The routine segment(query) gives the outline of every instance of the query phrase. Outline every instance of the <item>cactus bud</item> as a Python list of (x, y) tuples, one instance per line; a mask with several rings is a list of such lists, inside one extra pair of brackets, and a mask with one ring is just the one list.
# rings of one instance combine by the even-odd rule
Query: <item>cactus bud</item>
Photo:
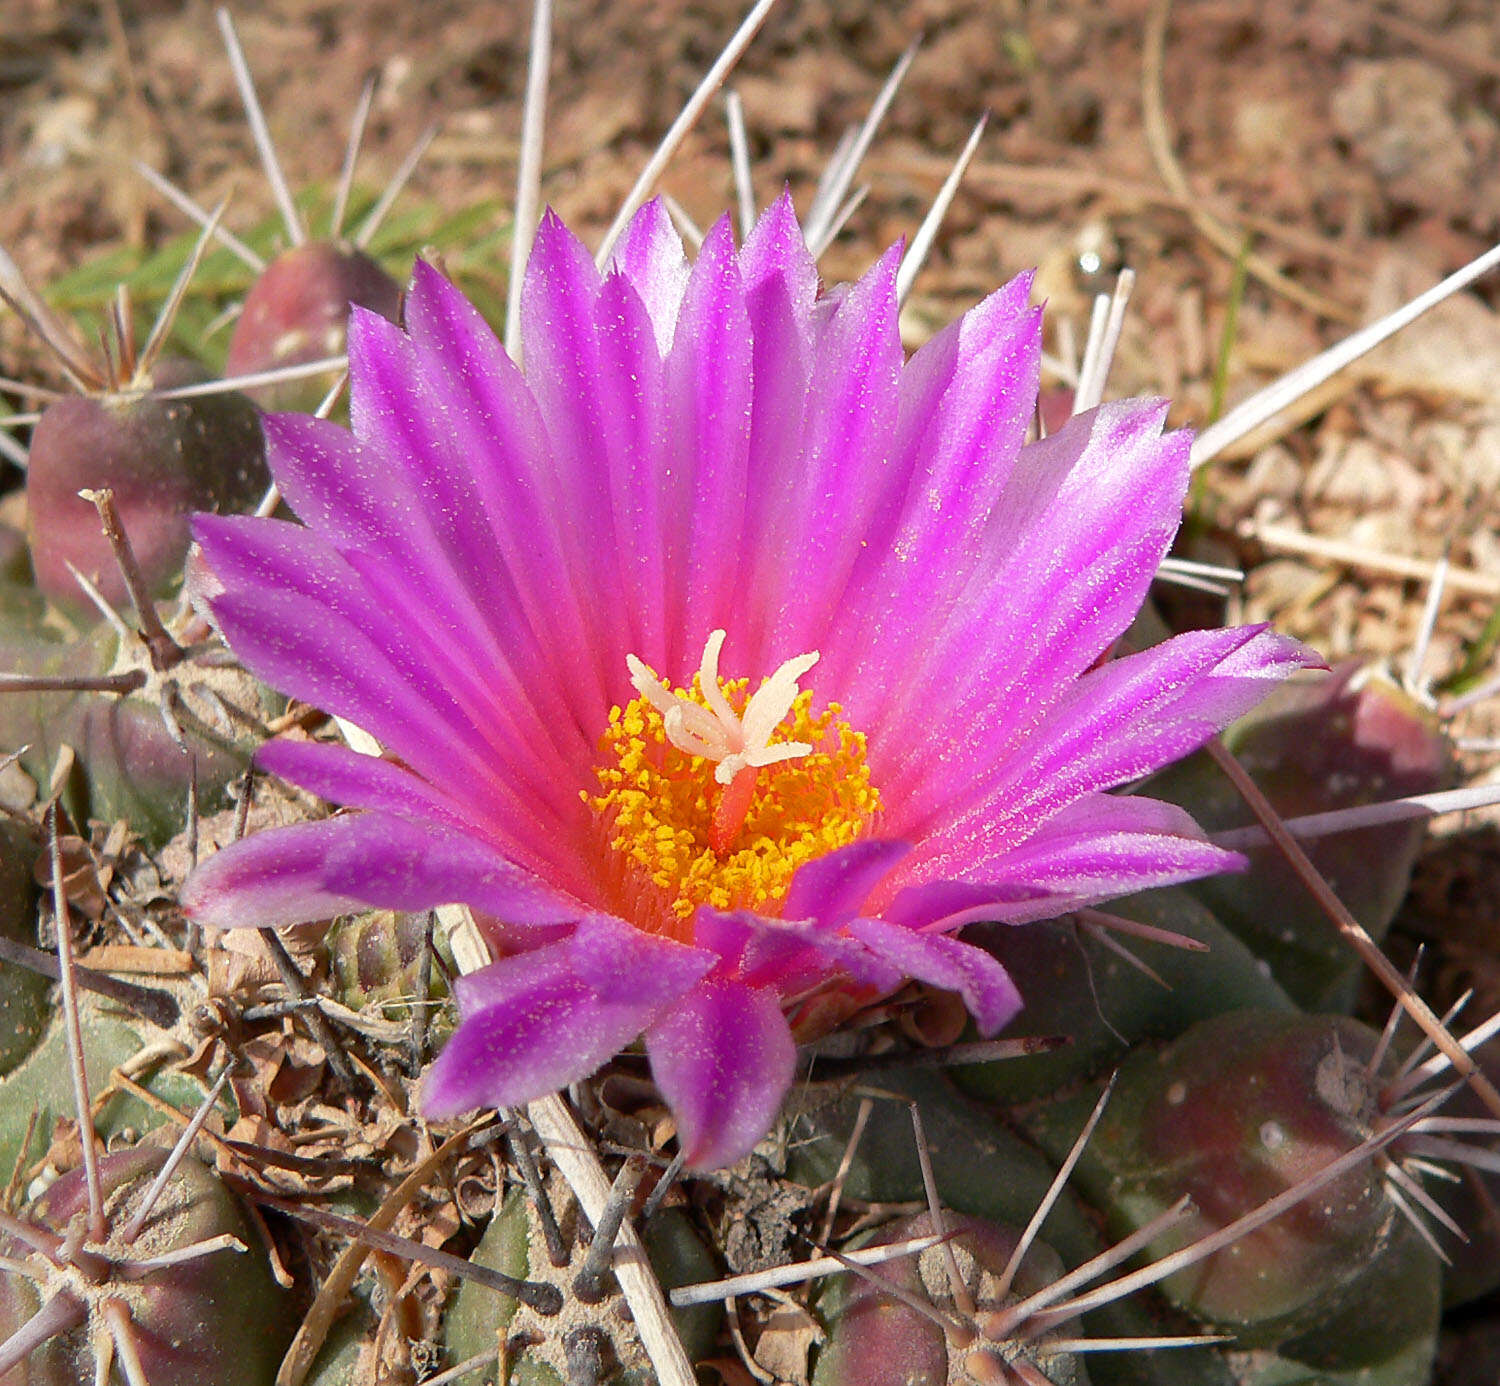
[[(37, 586), (46, 596), (70, 612), (98, 615), (70, 570), (69, 564), (90, 580), (115, 607), (127, 603), (127, 591), (93, 505), (79, 496), (80, 489), (110, 489), (123, 526), (151, 593), (164, 595), (180, 577), (190, 539), (189, 522), (194, 511), (250, 508), (264, 493), (269, 481), (258, 414), (245, 396), (231, 392), (184, 399), (163, 399), (134, 388), (124, 393), (64, 397), (45, 408), (32, 437), (27, 478), (28, 527)], [(168, 357), (156, 366), (152, 384), (166, 389), (207, 379), (200, 366)]]
[[(225, 371), (231, 376), (251, 374), (334, 356), (344, 352), (347, 320), (351, 305), (359, 305), (394, 321), (400, 301), (400, 287), (371, 257), (359, 250), (324, 241), (312, 241), (285, 252), (266, 269), (248, 293), (230, 341)], [(298, 380), (254, 389), (251, 396), (266, 409), (312, 411), (326, 391), (328, 382)]]

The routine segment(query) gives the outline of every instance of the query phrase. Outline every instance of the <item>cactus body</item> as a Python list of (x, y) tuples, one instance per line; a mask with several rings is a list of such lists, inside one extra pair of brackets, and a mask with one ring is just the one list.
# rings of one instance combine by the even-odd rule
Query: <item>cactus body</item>
[[(110, 1300), (125, 1306), (145, 1377), (155, 1386), (270, 1386), (291, 1333), (284, 1293), (275, 1286), (260, 1246), (230, 1194), (212, 1173), (189, 1156), (180, 1163), (134, 1244), (127, 1246), (119, 1236), (168, 1153), (158, 1147), (142, 1147), (103, 1156), (99, 1169), (110, 1233), (103, 1243), (85, 1242), (79, 1268), (82, 1282), (55, 1292), (75, 1297), (89, 1312), (75, 1328), (54, 1336), (3, 1377), (4, 1386), (70, 1386), (95, 1379), (96, 1340), (107, 1329), (96, 1307)], [(87, 1190), (82, 1169), (62, 1175), (30, 1209), (30, 1220), (42, 1229), (82, 1238), (87, 1228)], [(7, 1271), (0, 1296), (0, 1319), (11, 1332), (33, 1312), (39, 1301), (29, 1279)], [(150, 1269), (131, 1265), (143, 1257), (189, 1247), (225, 1233), (238, 1239), (247, 1250), (221, 1249), (179, 1264)], [(14, 1242), (9, 1255), (25, 1254)], [(124, 1381), (117, 1366), (114, 1381)]]
[[(1248, 1011), (1204, 1021), (1158, 1053), (1136, 1052), (1124, 1065), (1113, 1097), (1079, 1170), (1083, 1184), (1122, 1235), (1161, 1213), (1184, 1194), (1192, 1199), (1192, 1218), (1153, 1242), (1152, 1255), (1161, 1256), (1235, 1221), (1319, 1170), (1369, 1136), (1379, 1121), (1377, 1082), (1364, 1068), (1376, 1039), (1352, 1020)], [(1380, 1363), (1435, 1332), (1439, 1286), (1437, 1257), (1410, 1230), (1385, 1192), (1380, 1167), (1367, 1159), (1286, 1213), (1163, 1282), (1168, 1298), (1203, 1321), (1235, 1334), (1237, 1342), (1337, 1370)]]

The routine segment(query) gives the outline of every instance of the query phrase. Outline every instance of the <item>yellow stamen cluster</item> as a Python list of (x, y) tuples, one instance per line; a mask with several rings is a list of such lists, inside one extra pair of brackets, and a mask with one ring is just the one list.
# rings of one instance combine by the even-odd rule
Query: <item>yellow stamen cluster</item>
[[(798, 692), (773, 741), (806, 743), (809, 752), (760, 767), (748, 812), (730, 847), (720, 855), (710, 847), (710, 827), (723, 786), (716, 782), (714, 761), (682, 750), (670, 740), (661, 712), (644, 696), (611, 711), (597, 772), (601, 793), (582, 796), (597, 816), (601, 835), (601, 883), (620, 913), (648, 931), (686, 939), (694, 911), (701, 905), (776, 915), (798, 867), (852, 842), (868, 830), (880, 808), (879, 794), (870, 781), (864, 734), (851, 729), (835, 703), (813, 716), (811, 690)], [(723, 694), (738, 711), (747, 705), (747, 680), (724, 683)], [(699, 679), (681, 695), (707, 707)]]

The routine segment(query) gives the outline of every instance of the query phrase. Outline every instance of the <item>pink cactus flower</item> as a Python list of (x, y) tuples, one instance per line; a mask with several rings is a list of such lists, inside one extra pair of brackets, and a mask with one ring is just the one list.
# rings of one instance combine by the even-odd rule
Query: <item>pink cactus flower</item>
[(911, 978), (959, 993), (986, 1036), (1010, 1022), (1023, 1002), (998, 962), (956, 935), (970, 920), (1024, 921), (1238, 865), (1175, 806), (1114, 791), (1195, 748), (1313, 655), (1263, 627), (1193, 632), (1144, 652), (1104, 662), (1137, 611), (1178, 524), (1188, 476), (1186, 435), (1164, 432), (1160, 402), (1107, 404), (1024, 446), (1038, 387), (1039, 314), (1017, 278), (905, 360), (898, 335), (894, 249), (853, 286), (825, 294), (785, 196), (737, 251), (726, 218), (690, 265), (661, 205), (643, 207), (604, 273), (555, 216), (542, 224), (523, 285), (523, 373), (457, 290), (419, 264), (402, 328), (356, 309), (350, 329), (352, 432), (302, 416), (267, 420), (273, 472), (301, 523), (201, 516), (196, 531), (218, 584), (213, 610), (230, 647), (261, 678), (370, 732), (386, 756), (308, 740), (271, 742), (263, 767), (353, 812), (257, 834), (216, 854), (190, 878), (183, 907), (212, 926), (287, 925), (368, 906), (415, 910), (461, 901), (477, 912), (497, 961), (457, 982), (461, 1024), (423, 1083), (430, 1116), (525, 1102), (587, 1075), (640, 1037), (692, 1166), (734, 1163), (768, 1130), (794, 1077), (798, 1034)]

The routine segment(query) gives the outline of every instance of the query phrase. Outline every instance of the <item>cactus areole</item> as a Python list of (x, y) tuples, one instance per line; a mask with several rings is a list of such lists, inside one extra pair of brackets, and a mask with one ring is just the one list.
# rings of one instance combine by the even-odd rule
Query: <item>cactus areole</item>
[(1177, 525), (1188, 476), (1187, 437), (1162, 431), (1161, 403), (1113, 403), (1076, 418), (1044, 442), (1022, 446), (1036, 400), (1041, 327), (1025, 275), (999, 290), (905, 361), (897, 329), (896, 247), (855, 284), (824, 293), (788, 197), (780, 199), (737, 251), (726, 218), (691, 266), (660, 202), (641, 208), (604, 271), (554, 215), (543, 220), (522, 287), (522, 372), (469, 304), (432, 268), (418, 265), (401, 329), (367, 311), (351, 316), (351, 429), (290, 415), (267, 422), (273, 471), (301, 523), (205, 517), (196, 529), (219, 584), (214, 614), (240, 660), (268, 682), (364, 728), (391, 760), (321, 743), (272, 743), (265, 767), (357, 813), (255, 835), (202, 865), (183, 894), (192, 916), (228, 928), (321, 919), (365, 904), (407, 910), (463, 901), (482, 919), (496, 962), (458, 982), (461, 1024), (424, 1083), (429, 1115), (527, 1101), (584, 1076), (640, 1036), (691, 1165), (735, 1162), (767, 1131), (794, 1076), (794, 1043), (912, 978), (959, 993), (985, 1035), (1009, 1021), (1022, 1001), (998, 962), (955, 936), (971, 920), (1026, 922), (1111, 896), (1238, 866), (1181, 809), (1111, 791), (1188, 752), (1314, 656), (1262, 627), (1195, 632), (1138, 655), (1100, 662), (1133, 618)]

